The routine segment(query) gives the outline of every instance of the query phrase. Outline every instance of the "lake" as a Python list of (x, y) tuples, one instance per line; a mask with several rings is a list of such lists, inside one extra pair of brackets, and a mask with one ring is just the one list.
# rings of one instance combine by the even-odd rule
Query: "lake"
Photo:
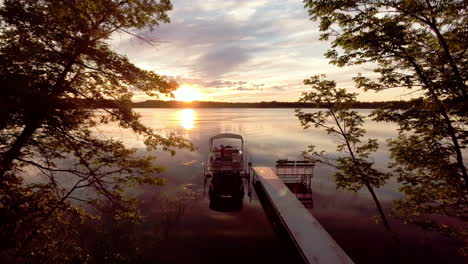
[[(333, 156), (337, 156), (334, 140), (319, 129), (302, 129), (292, 109), (230, 109), (136, 109), (142, 115), (142, 122), (162, 135), (174, 133), (189, 139), (196, 147), (195, 151), (180, 150), (172, 158), (168, 153), (156, 152), (158, 164), (163, 165), (168, 169), (160, 175), (168, 179), (168, 185), (161, 187), (146, 187), (136, 191), (144, 200), (143, 212), (147, 217), (147, 222), (159, 221), (163, 211), (159, 205), (162, 195), (169, 200), (180, 198), (180, 188), (184, 186), (192, 190), (197, 198), (188, 204), (180, 218), (174, 218), (172, 225), (166, 225), (167, 236), (154, 252), (152, 258), (164, 263), (294, 263), (292, 254), (283, 240), (279, 239), (265, 214), (256, 194), (245, 198), (241, 210), (226, 212), (210, 210), (208, 198), (204, 195), (203, 168), (208, 152), (208, 141), (211, 136), (221, 133), (234, 133), (243, 135), (248, 160), (252, 160), (254, 166), (274, 166), (276, 159), (300, 160), (300, 153), (309, 145), (315, 145), (317, 150), (325, 150)], [(457, 242), (434, 234), (423, 233), (413, 226), (405, 225), (394, 219), (390, 221), (401, 241), (397, 243), (381, 225), (375, 223), (372, 217), (378, 214), (369, 194), (364, 190), (354, 193), (336, 189), (333, 179), (333, 169), (319, 164), (315, 169), (312, 187), (314, 206), (309, 210), (356, 263), (462, 263), (462, 259), (457, 256)], [(376, 163), (376, 167), (385, 170), (390, 157), (384, 141), (396, 135), (396, 124), (378, 123), (366, 119), (367, 136), (378, 140), (382, 148), (372, 156)], [(125, 130), (109, 125), (98, 128), (103, 136), (122, 140), (126, 145), (143, 150), (142, 140)], [(388, 213), (392, 201), (402, 197), (395, 179), (391, 179), (387, 185), (375, 191)], [(372, 110), (356, 110), (367, 115)]]

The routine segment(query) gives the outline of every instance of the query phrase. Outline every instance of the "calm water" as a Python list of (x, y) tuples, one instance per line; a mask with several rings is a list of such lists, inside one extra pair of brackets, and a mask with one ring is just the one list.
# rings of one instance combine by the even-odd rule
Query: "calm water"
[[(180, 199), (179, 187), (186, 184), (199, 197), (188, 205), (182, 217), (173, 220), (174, 224), (169, 226), (165, 242), (154, 251), (154, 259), (166, 263), (291, 263), (291, 254), (285, 249), (287, 245), (279, 239), (267, 218), (255, 193), (250, 200), (247, 196), (241, 210), (230, 212), (218, 212), (210, 209), (208, 199), (203, 194), (203, 165), (208, 153), (208, 141), (211, 136), (220, 133), (235, 133), (243, 135), (248, 159), (252, 159), (255, 166), (273, 166), (277, 159), (299, 159), (300, 153), (309, 145), (314, 144), (318, 150), (325, 150), (336, 156), (334, 141), (322, 131), (315, 129), (303, 130), (294, 114), (294, 109), (136, 109), (142, 116), (143, 123), (153, 128), (162, 135), (173, 133), (183, 136), (192, 141), (197, 148), (195, 152), (179, 151), (174, 157), (162, 152), (157, 153), (159, 163), (168, 168), (162, 175), (169, 180), (167, 186), (146, 188), (138, 190), (145, 201), (144, 211), (148, 221), (159, 221), (161, 214), (160, 198), (163, 195), (169, 199)], [(453, 241), (434, 235), (421, 233), (413, 227), (404, 225), (395, 220), (391, 221), (401, 240), (400, 244), (396, 244), (384, 229), (373, 222), (372, 217), (376, 214), (373, 203), (366, 191), (351, 193), (336, 189), (332, 178), (333, 170), (323, 166), (316, 166), (313, 182), (313, 193), (314, 205), (311, 212), (351, 257), (357, 263), (462, 263), (462, 259), (458, 258), (456, 250), (458, 245)], [(377, 167), (384, 169), (389, 159), (384, 140), (395, 135), (395, 125), (366, 121), (366, 127), (369, 137), (377, 138), (383, 147), (372, 157), (376, 162)], [(141, 139), (126, 131), (110, 125), (99, 129), (102, 135), (122, 140), (129, 146), (144, 149)], [(388, 185), (376, 191), (387, 210), (392, 200), (401, 198), (396, 181), (391, 180)], [(368, 114), (371, 110), (358, 110)]]

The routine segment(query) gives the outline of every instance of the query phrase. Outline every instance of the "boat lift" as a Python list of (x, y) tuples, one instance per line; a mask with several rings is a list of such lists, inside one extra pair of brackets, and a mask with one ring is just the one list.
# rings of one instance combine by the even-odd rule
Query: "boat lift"
[(276, 174), (295, 195), (296, 195), (297, 199), (301, 201), (305, 207), (311, 208), (313, 205), (312, 191), (311, 184), (314, 173), (315, 162), (307, 160), (295, 161), (285, 159), (281, 159), (276, 161)]

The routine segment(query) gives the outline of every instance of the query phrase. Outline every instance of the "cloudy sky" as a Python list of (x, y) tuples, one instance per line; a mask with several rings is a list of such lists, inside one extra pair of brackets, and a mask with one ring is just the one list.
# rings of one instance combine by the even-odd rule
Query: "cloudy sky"
[[(331, 79), (336, 80), (339, 86), (355, 91), (352, 77), (361, 72), (366, 75), (372, 74), (368, 68), (340, 68), (329, 64), (323, 55), (331, 44), (319, 40), (319, 31), (316, 23), (309, 21), (307, 13), (301, 0), (172, 0), (174, 8), (170, 13), (171, 23), (162, 25), (152, 32), (143, 34), (159, 42), (154, 47), (129, 36), (115, 35), (111, 43), (118, 52), (125, 54), (137, 65), (143, 68), (174, 77), (181, 85), (197, 91), (198, 100), (226, 101), (232, 102), (285, 101), (297, 101), (302, 91), (306, 91), (307, 87), (302, 84), (303, 80), (313, 75), (324, 73)], [(401, 91), (390, 91), (385, 93), (360, 93), (359, 99), (365, 101), (396, 100), (405, 99)], [(135, 100), (149, 99), (142, 95), (136, 95)]]

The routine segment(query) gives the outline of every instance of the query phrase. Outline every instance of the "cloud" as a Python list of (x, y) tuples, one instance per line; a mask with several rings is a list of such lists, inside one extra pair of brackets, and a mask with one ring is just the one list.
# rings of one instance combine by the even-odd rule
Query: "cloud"
[[(283, 32), (290, 29), (289, 23), (293, 20), (298, 20), (307, 24), (306, 13), (301, 4), (297, 5), (280, 4), (269, 5), (267, 1), (252, 0), (248, 1), (196, 1), (191, 1), (190, 5), (185, 1), (173, 1), (174, 10), (170, 15), (172, 20), (171, 24), (163, 24), (156, 31), (144, 33), (149, 37), (161, 41), (158, 51), (149, 53), (147, 49), (136, 47), (135, 39), (124, 39), (115, 46), (148, 65), (156, 63), (166, 68), (187, 68), (190, 74), (201, 75), (205, 78), (215, 78), (244, 68), (237, 67), (248, 62), (253, 58), (261, 54), (267, 55), (281, 50), (290, 37), (290, 33)], [(159, 53), (164, 53), (165, 62), (153, 62), (161, 59)], [(240, 15), (244, 15), (242, 19), (238, 19)], [(250, 10), (247, 14), (243, 11)], [(298, 17), (299, 12), (302, 16)]]
[(276, 85), (274, 86), (272, 86), (271, 89), (280, 91), (284, 91), (285, 90), (284, 87)]
[(205, 85), (205, 87), (216, 88), (222, 88), (229, 87), (235, 85), (236, 85), (237, 82), (221, 80), (212, 80), (214, 81), (207, 82)]
[(182, 84), (201, 87), (203, 88), (221, 90), (231, 90), (246, 91), (261, 90), (265, 87), (265, 83), (254, 83), (243, 81), (232, 81), (219, 79), (211, 81), (204, 81), (201, 79), (187, 79), (179, 77), (175, 80)]
[[(365, 66), (340, 68), (329, 64), (323, 55), (330, 46), (327, 42), (319, 41), (319, 32), (317, 23), (311, 21), (300, 0), (287, 0), (173, 0), (174, 10), (170, 12), (171, 23), (162, 25), (153, 32), (141, 32), (145, 35), (160, 42), (156, 47), (152, 47), (132, 37), (116, 34), (111, 42), (112, 46), (119, 52), (128, 56), (132, 62), (143, 68), (172, 76), (181, 84), (197, 86), (210, 100), (257, 101), (271, 100), (284, 101), (296, 101), (307, 88), (302, 84), (303, 80), (313, 75), (325, 73), (328, 78), (336, 80), (339, 86), (354, 89), (354, 84), (351, 78), (359, 72), (366, 72)], [(377, 98), (375, 94), (363, 93), (361, 99)], [(384, 100), (390, 98), (382, 93)]]
[(215, 50), (210, 50), (200, 58), (197, 62), (200, 66), (202, 73), (207, 77), (212, 78), (216, 78), (230, 71), (234, 70), (249, 59), (248, 51), (242, 48), (236, 47), (225, 47)]
[(251, 88), (247, 87), (239, 86), (241, 87), (237, 87), (236, 90), (239, 91), (260, 91), (264, 90), (262, 88), (254, 87)]

